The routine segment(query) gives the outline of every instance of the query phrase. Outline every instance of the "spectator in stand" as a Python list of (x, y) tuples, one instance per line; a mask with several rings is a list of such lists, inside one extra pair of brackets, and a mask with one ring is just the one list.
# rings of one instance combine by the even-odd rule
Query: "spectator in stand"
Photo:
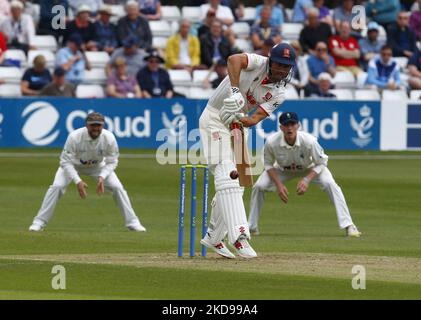
[(329, 39), (332, 35), (331, 28), (328, 24), (319, 21), (319, 10), (316, 8), (312, 8), (308, 10), (308, 16), (307, 25), (301, 30), (299, 38), (300, 43), (305, 53), (311, 53), (314, 49), (317, 43), (321, 41), (325, 42), (327, 44), (329, 41)]
[(330, 13), (330, 11), (328, 7), (324, 6), (324, 0), (314, 0), (314, 7), (318, 9), (319, 11), (319, 21), (322, 22), (329, 24), (330, 26), (334, 26), (333, 18)]
[(38, 96), (42, 88), (51, 82), (52, 78), (50, 72), (46, 67), (46, 58), (42, 55), (37, 55), (33, 61), (33, 67), (26, 70), (22, 78), (21, 83), (21, 89), (22, 95), (27, 96)]
[(256, 54), (263, 55), (261, 56), (269, 57), (270, 52), (274, 45), (275, 45), (274, 41), (270, 38), (269, 38), (264, 41), (263, 46), (261, 49), (256, 51)]
[[(227, 62), (223, 60), (219, 60), (216, 64), (212, 66), (203, 82), (203, 87), (205, 88), (209, 88), (216, 89), (219, 85), (224, 79), (227, 75), (228, 74), (227, 67)], [(211, 75), (212, 77), (213, 72), (215, 72), (217, 76), (214, 80), (210, 81)]]
[(417, 41), (415, 32), (409, 27), (409, 13), (401, 11), (398, 15), (397, 22), (389, 27), (387, 31), (387, 44), (392, 47), (393, 51), (393, 56), (398, 57), (405, 57), (409, 58), (417, 51), (416, 42)]
[(296, 0), (294, 6), (293, 11), (292, 22), (295, 23), (303, 23), (305, 22), (307, 18), (308, 10), (314, 6), (312, 0)]
[(214, 11), (215, 11), (215, 18), (225, 26), (231, 26), (234, 22), (234, 17), (232, 13), (230, 8), (221, 4), (221, 0), (209, 0), (209, 3), (201, 5), (200, 7), (201, 11), (200, 21), (204, 21), (206, 18), (209, 10)]
[(381, 49), (385, 43), (378, 40), (379, 30), (379, 26), (376, 21), (371, 21), (367, 27), (367, 37), (359, 39), (359, 45), (361, 53), (361, 61), (364, 69), (366, 72), (368, 65), (369, 61), (373, 59), (377, 54), (379, 54)]
[(70, 7), (74, 13), (75, 15), (80, 7), (80, 6), (84, 5), (88, 5), (90, 8), (90, 14), (94, 17), (96, 16), (97, 12), (102, 5), (104, 5), (104, 4), (103, 0), (69, 0), (69, 3)]
[(123, 47), (116, 49), (111, 56), (109, 61), (106, 66), (106, 73), (109, 78), (112, 74), (113, 66), (117, 58), (122, 57), (125, 59), (127, 66), (128, 74), (136, 76), (140, 69), (142, 69), (145, 65), (144, 59), (147, 53), (142, 49), (138, 49), (136, 38), (132, 36), (128, 36), (123, 42)]
[(1, 31), (0, 32), (0, 66), (2, 65), (5, 59), (5, 54), (7, 50), (7, 43), (6, 39)]
[(1, 24), (2, 20), (10, 16), (10, 2), (7, 0), (0, 0), (0, 22)]
[(417, 0), (418, 8), (417, 10), (413, 11), (410, 17), (409, 24), (409, 25), (413, 31), (414, 30), (416, 34), (418, 40), (421, 40), (421, 0)]
[(367, 86), (376, 88), (380, 90), (386, 89), (390, 90), (394, 90), (401, 89), (401, 84), (399, 66), (396, 61), (394, 61), (392, 54), (392, 49), (389, 45), (384, 45), (381, 49), (380, 56), (375, 57), (369, 62), (368, 71), (368, 75), (366, 81)]
[(200, 40), (201, 54), (201, 63), (205, 65), (209, 68), (216, 62), (221, 59), (226, 61), (229, 56), (237, 52), (231, 45), (229, 39), (223, 35), (222, 25), (219, 21), (215, 20), (212, 24), (210, 29), (210, 33), (203, 35)]
[(66, 73), (66, 80), (73, 84), (77, 85), (82, 82), (84, 75), (85, 69), (90, 69), (90, 65), (81, 49), (82, 44), (83, 42), (82, 37), (77, 33), (73, 33), (67, 40), (66, 47), (62, 48), (57, 52), (56, 57), (56, 67), (60, 67), (64, 69)]
[(162, 15), (161, 10), (161, 4), (160, 0), (138, 0), (139, 7), (140, 11), (140, 16), (141, 16), (147, 20), (160, 20)]
[(145, 57), (145, 61), (147, 61), (147, 65), (142, 69), (141, 69), (137, 75), (137, 80), (142, 91), (143, 98), (163, 97), (168, 98), (172, 98), (174, 94), (173, 87), (168, 72), (164, 69), (159, 66), (165, 62), (157, 51), (151, 51), (147, 57)]
[(274, 25), (271, 23), (272, 7), (268, 5), (265, 5), (260, 12), (260, 18), (255, 25), (251, 28), (250, 35), (251, 42), (255, 51), (260, 50), (263, 46), (265, 40), (269, 38), (273, 40), (274, 43), (278, 43), (281, 42), (281, 37), (279, 27)]
[(418, 49), (408, 62), (408, 69), (410, 77), (408, 81), (409, 85), (412, 90), (420, 90), (421, 88), (421, 53)]
[[(352, 23), (352, 19), (357, 15), (352, 13), (352, 9), (355, 4), (355, 0), (341, 0), (341, 5), (335, 8), (334, 11), (333, 16), (334, 26), (337, 32), (339, 32), (341, 23), (346, 20), (350, 25)], [(355, 37), (359, 33), (355, 32), (354, 32)]]
[(167, 42), (166, 53), (166, 69), (185, 69), (191, 73), (194, 69), (203, 69), (200, 65), (200, 44), (199, 39), (195, 36), (190, 34), (191, 24), (188, 20), (182, 20), (180, 26), (179, 32), (170, 37)]
[(78, 9), (76, 18), (69, 23), (66, 27), (66, 35), (63, 40), (64, 44), (68, 37), (73, 34), (77, 33), (81, 36), (83, 41), (82, 46), (83, 50), (92, 51), (97, 51), (96, 42), (96, 38), (97, 38), (95, 25), (90, 20), (90, 15), (92, 11), (88, 5), (82, 4)]
[(72, 84), (67, 82), (65, 76), (66, 72), (62, 67), (57, 67), (54, 71), (53, 75), (53, 79), (51, 83), (43, 87), (43, 88), (40, 92), (39, 96), (46, 96), (67, 97), (75, 97), (75, 86)]
[(280, 6), (277, 2), (277, 0), (263, 0), (263, 4), (256, 7), (256, 24), (258, 24), (262, 18), (261, 13), (264, 7), (270, 6), (271, 10), (270, 23), (271, 25), (279, 28), (285, 21), (284, 15), (282, 10)]
[(35, 29), (32, 17), (28, 16), (29, 15), (23, 13), (23, 6), (22, 2), (17, 0), (13, 0), (10, 4), (11, 8), (11, 15), (2, 22), (0, 27), (0, 31), (5, 35), (8, 40), (8, 49), (19, 49), (25, 51), (25, 54), (29, 50), (34, 48), (30, 45), (35, 35)]
[(221, 4), (226, 6), (230, 8), (236, 22), (244, 17), (244, 7), (243, 3), (239, 0), (222, 0), (221, 3)]
[(355, 77), (362, 71), (358, 65), (358, 61), (361, 56), (357, 40), (351, 35), (351, 27), (348, 21), (344, 21), (340, 24), (339, 35), (335, 35), (330, 38), (329, 43), (329, 48), (332, 55), (335, 61), (337, 71), (341, 71), (346, 70), (351, 71)]
[(52, 0), (48, 1), (40, 1), (40, 20), (38, 26), (37, 34), (44, 35), (52, 35), (58, 40), (61, 35), (66, 31), (66, 30), (53, 28), (52, 23), (53, 18), (58, 14), (53, 12), (52, 8), (57, 5), (62, 5), (65, 11), (67, 17), (69, 13), (69, 9), (68, 0)]
[(126, 4), (126, 9), (127, 15), (119, 19), (117, 26), (117, 38), (120, 43), (128, 36), (134, 36), (136, 39), (137, 46), (142, 49), (147, 50), (152, 47), (152, 34), (149, 25), (148, 21), (144, 18), (140, 16), (139, 10), (139, 6), (137, 2), (133, 0), (129, 0)]
[(115, 72), (108, 78), (106, 92), (109, 97), (120, 98), (134, 98), (132, 97), (140, 98), (142, 97), (142, 93), (138, 84), (135, 77), (127, 73), (127, 65), (125, 59), (122, 57), (120, 57), (115, 60), (114, 64), (115, 68)]
[(203, 19), (202, 24), (198, 29), (198, 35), (199, 39), (204, 35), (208, 33), (210, 33), (210, 27), (212, 23), (212, 22), (216, 20), (216, 13), (214, 9), (209, 9), (204, 20)]
[(20, 0), (23, 4), (24, 7), (22, 12), (32, 17), (34, 24), (35, 28), (37, 28), (39, 21), (40, 15), (38, 10), (37, 10), (31, 0)]
[(324, 98), (336, 98), (336, 95), (332, 93), (329, 91), (332, 87), (333, 80), (329, 73), (321, 73), (318, 77), (318, 84), (317, 89), (316, 91), (311, 93), (309, 97)]
[(99, 19), (95, 23), (95, 31), (96, 37), (95, 42), (96, 40), (97, 49), (101, 51), (105, 51), (111, 55), (118, 45), (117, 40), (116, 28), (114, 24), (110, 23), (110, 19), (113, 14), (112, 9), (109, 5), (103, 5), (98, 11), (99, 15)]
[(309, 69), (309, 82), (306, 89), (306, 96), (307, 96), (314, 92), (317, 92), (318, 84), (318, 78), (321, 73), (328, 73), (333, 79), (336, 74), (336, 66), (333, 58), (328, 53), (328, 49), (326, 43), (322, 42), (318, 42), (315, 48), (314, 53), (309, 56), (307, 60), (307, 64)]
[(295, 49), (296, 55), (296, 64), (293, 70), (293, 76), (290, 83), (292, 84), (299, 94), (307, 85), (309, 80), (309, 71), (306, 59), (303, 55), (303, 52), (299, 41), (294, 40), (289, 44)]
[(370, 18), (378, 23), (383, 26), (386, 31), (389, 26), (394, 23), (399, 12), (401, 8), (400, 1), (398, 0), (374, 0), (372, 1), (368, 1), (365, 6), (366, 10), (366, 15)]

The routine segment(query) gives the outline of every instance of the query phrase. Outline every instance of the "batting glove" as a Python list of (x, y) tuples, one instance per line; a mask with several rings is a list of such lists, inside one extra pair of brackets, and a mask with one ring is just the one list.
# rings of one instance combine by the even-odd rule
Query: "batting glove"
[(240, 122), (240, 119), (244, 117), (244, 113), (237, 113), (233, 114), (226, 114), (225, 118), (223, 119), (221, 119), (225, 126), (229, 128), (233, 122)]

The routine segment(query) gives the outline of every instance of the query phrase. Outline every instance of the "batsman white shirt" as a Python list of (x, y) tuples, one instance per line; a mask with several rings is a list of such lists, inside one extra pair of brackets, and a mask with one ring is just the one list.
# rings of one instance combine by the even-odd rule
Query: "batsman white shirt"
[(119, 153), (117, 142), (114, 135), (109, 131), (103, 128), (101, 135), (96, 139), (91, 138), (86, 127), (84, 127), (74, 131), (69, 134), (60, 158), (60, 166), (65, 171), (66, 175), (72, 179), (76, 185), (81, 181), (78, 171), (88, 169), (100, 170), (100, 176), (106, 179), (110, 173), (117, 169)]
[(308, 133), (301, 131), (297, 131), (297, 138), (295, 143), (292, 147), (285, 141), (283, 132), (279, 131), (267, 139), (264, 149), (264, 166), (266, 170), (277, 168), (282, 171), (291, 173), (298, 172), (302, 172), (311, 168), (314, 171), (318, 174), (327, 166), (328, 160), (328, 156), (327, 156), (315, 137)]
[[(247, 53), (248, 63), (247, 68), (241, 71), (239, 86), (240, 91), (246, 99), (246, 104), (243, 110), (244, 113), (248, 113), (260, 106), (265, 112), (269, 115), (282, 104), (285, 99), (285, 87), (279, 83), (267, 83), (268, 58), (260, 55)], [(231, 85), (229, 77), (227, 75), (217, 88), (208, 102), (209, 107), (219, 110), (223, 105), (223, 100), (231, 95)]]

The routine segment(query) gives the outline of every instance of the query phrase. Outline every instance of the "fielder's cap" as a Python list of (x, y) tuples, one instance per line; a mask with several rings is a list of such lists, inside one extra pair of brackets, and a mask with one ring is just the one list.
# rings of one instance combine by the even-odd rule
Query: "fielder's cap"
[(67, 40), (68, 41), (75, 43), (79, 48), (82, 45), (83, 41), (83, 40), (80, 34), (78, 33), (74, 33), (72, 34), (71, 34)]
[(57, 67), (56, 69), (55, 67), (54, 74), (56, 76), (64, 76), (66, 72), (62, 67)]
[(101, 114), (97, 112), (92, 112), (87, 115), (86, 122), (88, 124), (104, 124), (105, 122), (104, 116)]
[(377, 22), (373, 21), (369, 22), (369, 23), (367, 27), (367, 31), (373, 31), (371, 30), (379, 31), (380, 27), (379, 29), (379, 24)]
[(102, 5), (98, 11), (101, 15), (102, 12), (102, 14), (106, 14), (110, 16), (114, 15), (112, 11), (112, 10), (111, 6), (107, 5)]
[(288, 123), (298, 123), (299, 121), (298, 115), (294, 112), (283, 112), (279, 118), (279, 122), (281, 125), (285, 125)]
[(271, 50), (270, 55), (270, 59), (275, 62), (280, 64), (291, 65), (295, 65), (296, 56), (295, 49), (290, 45), (286, 43), (282, 43), (275, 45)]
[(130, 48), (136, 45), (137, 43), (137, 38), (134, 36), (129, 36), (125, 38), (122, 43), (125, 48)]
[(82, 4), (82, 5), (78, 7), (77, 12), (77, 14), (84, 12), (88, 12), (91, 13), (91, 11), (92, 11), (90, 6), (86, 4)]
[(23, 3), (22, 2), (17, 0), (13, 0), (12, 2), (11, 0), (10, 7), (13, 8), (18, 8), (23, 9), (24, 7)]
[(332, 78), (329, 73), (325, 72), (323, 72), (319, 74), (318, 79), (319, 80), (327, 80), (331, 82), (332, 82), (333, 79)]

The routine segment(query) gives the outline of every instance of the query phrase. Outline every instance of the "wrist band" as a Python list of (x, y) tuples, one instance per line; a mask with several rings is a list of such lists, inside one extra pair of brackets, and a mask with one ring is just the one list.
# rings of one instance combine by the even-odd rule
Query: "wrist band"
[(310, 183), (310, 179), (308, 177), (304, 177), (303, 180), (306, 184), (309, 184)]
[(240, 90), (238, 87), (231, 87), (231, 90), (232, 94), (235, 94), (241, 91)]

